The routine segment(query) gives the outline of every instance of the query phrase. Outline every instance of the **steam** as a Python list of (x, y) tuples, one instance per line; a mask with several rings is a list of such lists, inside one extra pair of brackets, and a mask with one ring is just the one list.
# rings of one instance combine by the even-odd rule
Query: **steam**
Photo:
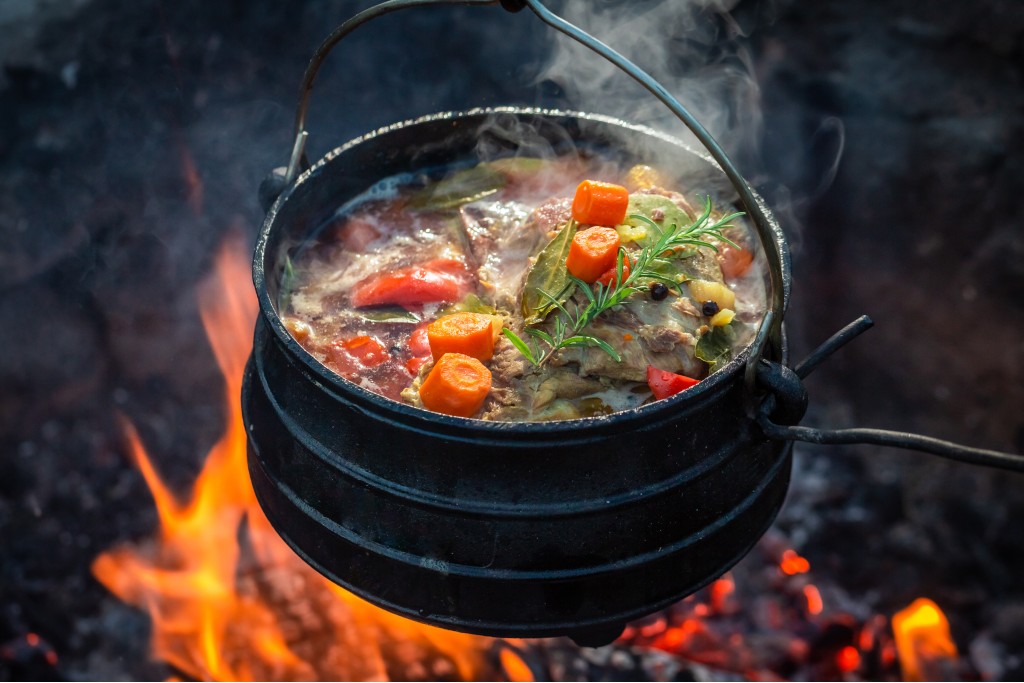
[[(564, 3), (565, 7), (552, 7), (565, 18), (598, 38), (652, 75), (695, 116), (730, 155), (757, 156), (762, 131), (759, 90), (753, 71), (749, 52), (739, 39), (745, 35), (741, 28), (727, 13), (739, 0), (595, 0), (591, 2)], [(559, 86), (569, 106), (586, 111), (607, 114), (660, 129), (697, 144), (688, 131), (661, 102), (608, 61), (559, 33), (552, 32), (551, 60), (538, 76)]]

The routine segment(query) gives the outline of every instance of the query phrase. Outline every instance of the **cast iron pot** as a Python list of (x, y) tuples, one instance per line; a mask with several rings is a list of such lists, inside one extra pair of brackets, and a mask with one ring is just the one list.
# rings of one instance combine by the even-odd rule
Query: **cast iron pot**
[[(455, 163), (474, 163), (483, 149), (489, 155), (517, 152), (516, 146), (487, 131), (527, 126), (535, 133), (528, 144), (548, 143), (555, 151), (569, 143), (619, 157), (626, 163), (658, 159), (661, 167), (720, 176), (713, 160), (662, 134), (603, 116), (522, 109), (499, 109), (437, 115), (385, 128), (336, 148), (296, 180), (277, 200), (265, 220), (255, 251), (253, 276), (261, 308), (242, 398), (249, 443), (249, 469), (257, 496), (271, 523), (295, 552), (329, 579), (377, 605), (413, 619), (456, 630), (494, 636), (572, 636), (584, 644), (610, 641), (627, 621), (658, 610), (708, 584), (740, 559), (770, 525), (787, 492), (791, 451), (785, 442), (767, 440), (749, 415), (752, 397), (743, 377), (749, 349), (695, 387), (672, 398), (608, 416), (547, 423), (496, 423), (440, 415), (385, 399), (335, 375), (304, 350), (285, 330), (276, 308), (283, 253), (300, 242), (341, 205), (383, 177)], [(783, 234), (770, 216), (772, 243), (764, 247), (779, 263), (783, 307), (788, 297), (788, 253)], [(785, 344), (766, 345), (765, 359), (784, 363)]]

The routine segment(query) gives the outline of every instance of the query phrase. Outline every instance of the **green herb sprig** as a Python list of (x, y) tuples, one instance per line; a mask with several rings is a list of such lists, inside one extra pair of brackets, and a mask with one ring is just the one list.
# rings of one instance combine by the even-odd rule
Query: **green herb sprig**
[[(684, 227), (674, 224), (664, 228), (646, 216), (635, 214), (629, 218), (645, 223), (657, 238), (654, 243), (642, 248), (632, 260), (629, 274), (623, 278), (625, 260), (629, 256), (621, 246), (618, 254), (615, 279), (608, 287), (598, 282), (594, 288), (570, 274), (563, 290), (554, 295), (542, 289), (536, 291), (560, 313), (554, 322), (553, 334), (528, 325), (524, 332), (540, 342), (535, 349), (507, 327), (502, 332), (518, 350), (535, 366), (543, 366), (561, 349), (572, 347), (598, 347), (618, 362), (622, 362), (620, 354), (605, 340), (581, 332), (603, 313), (623, 303), (631, 295), (647, 288), (641, 282), (659, 281), (676, 288), (682, 293), (682, 283), (666, 276), (656, 268), (669, 262), (671, 258), (687, 254), (687, 247), (706, 247), (718, 252), (717, 245), (707, 240), (714, 239), (737, 248), (739, 247), (722, 233), (742, 212), (733, 213), (711, 221), (712, 203), (709, 195), (706, 199), (703, 213), (691, 224)], [(573, 311), (569, 310), (567, 298), (574, 296), (575, 290), (582, 291), (586, 297), (584, 304), (572, 300)]]

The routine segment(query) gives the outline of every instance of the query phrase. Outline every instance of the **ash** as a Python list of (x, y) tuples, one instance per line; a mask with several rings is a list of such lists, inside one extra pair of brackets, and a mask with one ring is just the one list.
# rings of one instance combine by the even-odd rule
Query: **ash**
[[(0, 353), (0, 679), (154, 679), (170, 673), (148, 657), (148, 618), (111, 597), (90, 575), (90, 561), (113, 544), (151, 537), (157, 524), (149, 493), (127, 456), (116, 420), (123, 414), (136, 424), (163, 476), (180, 492), (186, 491), (223, 426), (220, 377), (199, 323), (194, 290), (228, 230), (254, 235), (261, 220), (255, 188), (271, 168), (286, 163), (296, 93), (304, 65), (327, 31), (369, 2), (306, 3), (91, 0), (6, 0), (0, 7)], [(706, 60), (750, 64), (759, 93), (762, 145), (739, 153), (746, 172), (778, 212), (794, 248), (794, 295), (786, 322), (797, 359), (861, 312), (874, 317), (878, 327), (821, 368), (808, 382), (813, 407), (803, 424), (906, 429), (993, 449), (1024, 452), (1024, 241), (1021, 179), (1024, 175), (1024, 6), (1014, 0), (847, 3), (743, 0), (729, 23), (698, 12), (711, 36)], [(896, 679), (888, 618), (919, 596), (929, 596), (947, 613), (960, 655), (935, 676), (1010, 681), (1024, 677), (1024, 478), (922, 456), (869, 447), (798, 447), (791, 495), (770, 535), (722, 582), (631, 628), (611, 647), (583, 651), (562, 640), (505, 644), (536, 676), (560, 680), (726, 680), (763, 677)], [(569, 93), (552, 80), (535, 80), (552, 45), (533, 16), (461, 7), (395, 15), (354, 36), (329, 61), (313, 95), (311, 156), (379, 125), (433, 111), (512, 103), (573, 106)], [(808, 560), (810, 570), (787, 576), (778, 563), (787, 549)], [(810, 614), (806, 585), (817, 588), (822, 611)], [(858, 662), (841, 653), (855, 646)]]

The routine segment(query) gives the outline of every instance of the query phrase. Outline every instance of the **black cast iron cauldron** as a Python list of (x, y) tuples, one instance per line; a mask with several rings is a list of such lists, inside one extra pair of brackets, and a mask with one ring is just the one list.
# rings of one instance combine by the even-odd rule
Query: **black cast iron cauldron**
[[(430, 4), (497, 4), (499, 0), (390, 0), (345, 23), (319, 48), (303, 81), (292, 161), (256, 244), (253, 274), (261, 308), (242, 398), (249, 443), (249, 468), (256, 494), (271, 523), (298, 554), (327, 577), (373, 603), (411, 618), (460, 631), (499, 636), (572, 636), (583, 644), (607, 642), (617, 635), (626, 621), (658, 610), (709, 583), (738, 561), (767, 529), (786, 495), (790, 470), (790, 446), (767, 438), (755, 419), (775, 406), (755, 390), (754, 378), (763, 362), (786, 362), (781, 326), (789, 289), (788, 250), (779, 226), (715, 143), (674, 99), (626, 60), (546, 11), (538, 0), (500, 0), (509, 10), (528, 5), (545, 21), (596, 50), (646, 86), (681, 118), (710, 152), (710, 157), (658, 132), (599, 115), (510, 108), (433, 115), (381, 129), (336, 148), (293, 182), (305, 137), (303, 122), (312, 80), (327, 51), (345, 34), (372, 17), (406, 6)], [(388, 400), (343, 380), (318, 362), (286, 333), (275, 306), (285, 252), (301, 242), (341, 205), (387, 176), (543, 149), (558, 153), (568, 146), (617, 157), (622, 164), (650, 163), (676, 174), (678, 186), (701, 188), (728, 202), (734, 197), (754, 222), (768, 266), (769, 310), (753, 344), (705, 381), (670, 399), (608, 416), (549, 423), (494, 423), (439, 415)], [(799, 404), (787, 417), (793, 423), (803, 414)]]
[[(714, 168), (711, 161), (663, 134), (600, 116), (508, 109), (437, 115), (396, 125), (352, 141), (327, 155), (282, 195), (268, 215), (255, 250), (254, 275), (261, 309), (243, 395), (253, 485), (269, 520), (293, 549), (328, 578), (385, 609), (444, 627), (486, 635), (545, 636), (569, 633), (582, 640), (612, 638), (625, 622), (675, 602), (716, 578), (742, 557), (769, 526), (787, 491), (790, 468), (789, 447), (766, 439), (745, 410), (744, 353), (696, 387), (673, 398), (609, 416), (550, 423), (494, 423), (438, 415), (382, 398), (334, 375), (288, 336), (275, 309), (280, 253), (300, 240), (341, 204), (384, 176), (475, 158), (480, 132), (498, 122), (528, 126), (556, 147), (568, 136), (581, 147), (619, 149), (629, 139), (632, 150), (616, 152), (628, 163), (670, 151), (679, 168)], [(773, 247), (785, 255), (785, 240), (775, 225)]]
[[(260, 305), (253, 352), (244, 380), (242, 404), (249, 444), (249, 469), (259, 502), (277, 531), (298, 554), (327, 577), (379, 606), (420, 621), (472, 633), (503, 636), (570, 635), (582, 644), (600, 644), (614, 639), (626, 621), (653, 612), (709, 583), (740, 559), (770, 525), (786, 494), (790, 471), (790, 439), (824, 443), (868, 443), (914, 449), (966, 462), (1024, 471), (1023, 456), (961, 446), (918, 435), (874, 429), (821, 430), (796, 426), (807, 407), (801, 380), (830, 354), (871, 325), (866, 316), (849, 325), (790, 371), (781, 325), (790, 289), (788, 250), (778, 224), (708, 134), (673, 97), (627, 60), (546, 10), (539, 0), (389, 0), (358, 15), (333, 33), (314, 56), (303, 83), (292, 159), (288, 171), (260, 189), (277, 198), (262, 228), (254, 255), (254, 278)], [(492, 423), (434, 414), (384, 399), (344, 380), (322, 366), (288, 335), (275, 309), (283, 253), (302, 240), (339, 206), (386, 176), (520, 151), (501, 135), (480, 146), (482, 134), (519, 126), (534, 132), (528, 142), (558, 150), (567, 144), (619, 156), (623, 163), (655, 161), (685, 177), (697, 171), (706, 183), (723, 174), (756, 228), (768, 265), (769, 309), (753, 343), (734, 360), (695, 387), (672, 398), (609, 416), (550, 423)], [(314, 76), (326, 53), (347, 33), (376, 16), (405, 7), (438, 4), (499, 5), (514, 11), (528, 5), (540, 19), (613, 61), (668, 106), (708, 150), (710, 157), (652, 130), (598, 115), (509, 108), (434, 115), (385, 128), (340, 146), (295, 180), (305, 138), (304, 115)], [(726, 200), (722, 189), (698, 184)]]

